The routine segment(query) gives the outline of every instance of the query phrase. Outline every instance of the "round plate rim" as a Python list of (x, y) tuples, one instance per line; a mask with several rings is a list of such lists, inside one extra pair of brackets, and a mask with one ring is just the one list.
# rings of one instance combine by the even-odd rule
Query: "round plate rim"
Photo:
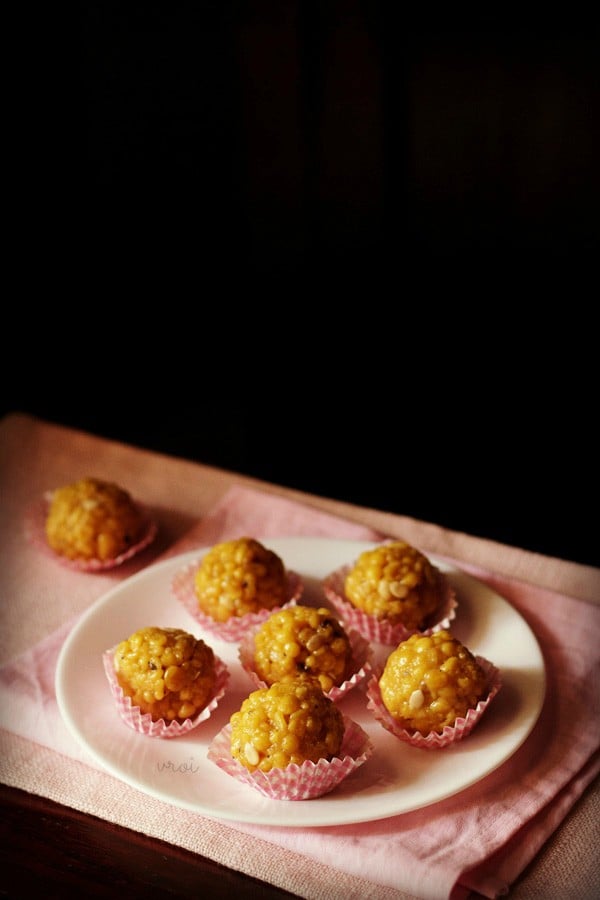
[[(259, 824), (295, 827), (321, 827), (379, 820), (432, 805), (464, 790), (485, 777), (514, 755), (533, 730), (541, 712), (545, 695), (546, 676), (542, 652), (535, 634), (520, 613), (504, 598), (475, 577), (431, 554), (427, 554), (432, 562), (450, 577), (457, 579), (470, 590), (484, 592), (496, 607), (509, 616), (527, 640), (528, 648), (536, 658), (528, 659), (525, 673), (529, 693), (526, 721), (521, 720), (517, 731), (501, 751), (481, 766), (471, 766), (464, 776), (418, 799), (407, 800), (391, 799), (387, 793), (383, 805), (376, 791), (365, 800), (363, 785), (356, 794), (336, 791), (317, 799), (305, 801), (274, 801), (262, 796), (248, 786), (232, 785), (229, 801), (208, 803), (197, 797), (190, 799), (165, 786), (157, 787), (146, 775), (132, 774), (131, 769), (106, 752), (105, 748), (90, 732), (90, 720), (77, 720), (73, 691), (69, 684), (69, 674), (77, 660), (91, 624), (123, 594), (134, 593), (139, 584), (173, 574), (177, 569), (202, 556), (211, 547), (200, 547), (152, 564), (117, 584), (95, 601), (80, 618), (64, 642), (58, 657), (55, 678), (56, 697), (60, 713), (69, 731), (104, 770), (142, 792), (183, 809), (217, 819)], [(288, 566), (296, 571), (293, 554), (318, 547), (331, 559), (353, 559), (362, 551), (381, 542), (321, 537), (257, 538), (281, 555)], [(398, 746), (398, 753), (427, 755), (442, 753), (457, 757), (465, 753), (471, 762), (477, 755), (477, 730), (483, 728), (483, 721), (471, 736), (449, 750), (427, 751)], [(114, 714), (120, 740), (149, 742), (145, 755), (151, 754), (156, 746), (174, 743), (135, 735)], [(391, 738), (378, 724), (370, 721), (368, 713), (365, 720), (372, 725), (378, 743), (382, 745)], [(88, 679), (97, 677), (96, 666), (87, 668), (85, 675)], [(216, 767), (210, 762), (210, 778), (222, 777)], [(223, 645), (204, 633), (206, 641), (218, 644), (220, 656)], [(112, 704), (107, 685), (102, 703)], [(352, 778), (359, 778), (362, 770), (368, 771), (369, 760)], [(194, 631), (194, 623), (187, 613), (178, 614), (187, 616), (190, 631)], [(482, 648), (470, 646), (471, 650), (479, 654)], [(497, 698), (487, 715), (491, 715)], [(197, 763), (203, 771), (204, 761)], [(308, 579), (314, 576), (301, 572)], [(222, 778), (233, 780), (223, 773)], [(418, 757), (411, 760), (419, 764)]]

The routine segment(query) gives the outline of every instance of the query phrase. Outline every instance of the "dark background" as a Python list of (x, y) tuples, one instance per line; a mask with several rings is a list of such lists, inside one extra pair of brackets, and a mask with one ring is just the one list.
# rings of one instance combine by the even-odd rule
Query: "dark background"
[(20, 214), (11, 228), (17, 271), (4, 357), (2, 412), (20, 409), (63, 424), (317, 493), (412, 516), (549, 554), (596, 565), (597, 474), (598, 34), (586, 19), (531, 21), (447, 21), (429, 7), (423, 16), (384, 3), (338, 2), (119, 4), (83, 2), (68, 67), (47, 52), (28, 112), (30, 140), (23, 142)]

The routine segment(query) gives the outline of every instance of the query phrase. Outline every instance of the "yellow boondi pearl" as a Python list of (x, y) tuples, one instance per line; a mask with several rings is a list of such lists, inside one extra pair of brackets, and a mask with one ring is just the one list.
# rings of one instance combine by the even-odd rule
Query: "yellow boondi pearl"
[(401, 644), (388, 656), (379, 683), (382, 701), (389, 712), (400, 725), (425, 735), (433, 731), (441, 732), (446, 725), (452, 725), (458, 716), (464, 716), (469, 709), (475, 707), (486, 691), (486, 674), (471, 652), (446, 629), (427, 636), (413, 635)]
[(233, 616), (241, 616), (282, 605), (286, 602), (287, 580), (284, 564), (278, 555), (253, 538), (244, 537), (217, 544), (207, 552), (201, 561), (194, 577), (194, 587), (199, 608), (218, 622), (225, 622)]
[(52, 494), (45, 523), (45, 533), (49, 546), (58, 554), (72, 560), (99, 560), (104, 561), (114, 559), (131, 547), (141, 538), (144, 526), (144, 516), (127, 491), (115, 484), (94, 478), (83, 478), (76, 482), (56, 489)]
[(284, 768), (291, 763), (301, 764), (307, 760), (317, 762), (322, 758), (330, 760), (339, 753), (344, 733), (344, 722), (342, 714), (334, 702), (327, 698), (316, 682), (277, 682), (269, 687), (252, 692), (243, 702), (239, 710), (231, 715), (231, 753), (244, 767), (251, 771), (258, 769), (267, 772), (274, 768)]
[(216, 680), (215, 656), (213, 650), (203, 641), (180, 629), (172, 628), (161, 628), (152, 626), (140, 629), (116, 647), (113, 658), (115, 673), (122, 690), (143, 713), (150, 713), (154, 722), (160, 719), (181, 721), (193, 716), (205, 707), (213, 693)]
[(393, 541), (363, 552), (347, 574), (344, 587), (346, 597), (350, 603), (367, 614), (394, 624), (403, 624), (408, 630), (417, 630), (422, 627), (425, 621), (438, 607), (442, 599), (443, 578), (440, 572), (420, 551), (403, 541)]
[(348, 635), (341, 624), (328, 609), (297, 605), (274, 612), (260, 627), (254, 637), (254, 666), (256, 674), (269, 686), (277, 681), (287, 681), (307, 676), (317, 678), (323, 691), (327, 693), (335, 686), (340, 686), (352, 672), (352, 648)]

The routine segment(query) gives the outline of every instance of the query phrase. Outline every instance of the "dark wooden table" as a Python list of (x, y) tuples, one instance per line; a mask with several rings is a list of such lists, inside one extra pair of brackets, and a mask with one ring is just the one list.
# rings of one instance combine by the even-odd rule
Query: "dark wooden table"
[(0, 823), (0, 896), (15, 899), (34, 895), (46, 898), (93, 897), (113, 897), (122, 891), (126, 898), (148, 898), (159, 895), (170, 898), (208, 897), (213, 898), (264, 898), (268, 900), (290, 900), (294, 895), (183, 849), (25, 792), (0, 784), (0, 801), (2, 812)]

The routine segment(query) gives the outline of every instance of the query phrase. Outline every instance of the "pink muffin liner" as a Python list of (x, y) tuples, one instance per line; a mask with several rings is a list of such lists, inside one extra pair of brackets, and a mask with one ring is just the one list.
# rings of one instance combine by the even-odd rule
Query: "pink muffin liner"
[(398, 722), (389, 712), (382, 701), (378, 680), (376, 676), (371, 678), (367, 687), (367, 707), (382, 726), (396, 737), (414, 747), (429, 750), (441, 749), (456, 743), (468, 736), (479, 721), (502, 686), (500, 671), (490, 662), (481, 656), (476, 656), (477, 661), (486, 672), (488, 693), (474, 708), (469, 709), (464, 717), (458, 717), (453, 726), (445, 726), (442, 732), (431, 732), (427, 735), (404, 728)]
[[(347, 634), (351, 645), (354, 668), (353, 674), (339, 686), (334, 686), (330, 691), (326, 692), (326, 696), (335, 702), (345, 697), (347, 693), (363, 681), (372, 671), (371, 659), (372, 649), (369, 643), (358, 632), (348, 629)], [(257, 688), (264, 688), (269, 686), (257, 674), (254, 667), (255, 635), (261, 626), (257, 626), (245, 634), (240, 643), (238, 653), (241, 665)]]
[(395, 625), (367, 614), (353, 606), (345, 596), (345, 578), (353, 566), (345, 565), (329, 574), (321, 584), (325, 595), (347, 627), (357, 630), (366, 640), (396, 646), (416, 632), (426, 636), (448, 627), (456, 615), (457, 600), (455, 592), (442, 572), (443, 597), (438, 609), (429, 616), (424, 629), (408, 629), (401, 623)]
[(27, 510), (25, 517), (25, 533), (28, 540), (43, 553), (65, 567), (74, 570), (84, 572), (99, 572), (115, 568), (139, 553), (153, 542), (158, 530), (157, 525), (141, 503), (136, 504), (145, 517), (145, 527), (141, 538), (121, 554), (116, 557), (104, 560), (96, 559), (70, 559), (55, 552), (48, 543), (45, 528), (52, 492), (48, 492)]
[(165, 739), (176, 738), (188, 733), (210, 717), (218, 705), (225, 692), (230, 676), (228, 668), (220, 658), (215, 655), (216, 680), (213, 692), (204, 708), (193, 717), (187, 719), (182, 722), (174, 721), (166, 722), (163, 718), (154, 722), (150, 713), (142, 713), (139, 707), (133, 705), (131, 698), (125, 695), (117, 679), (113, 662), (114, 648), (103, 652), (103, 660), (104, 670), (119, 714), (124, 723), (137, 732), (150, 737)]
[(354, 721), (344, 716), (345, 731), (339, 757), (335, 757), (330, 761), (321, 758), (317, 764), (307, 759), (302, 765), (292, 763), (284, 769), (273, 769), (268, 772), (257, 770), (250, 772), (231, 755), (230, 743), (231, 739), (231, 725), (227, 723), (215, 737), (208, 748), (207, 757), (225, 772), (237, 780), (248, 785), (270, 799), (281, 800), (307, 800), (314, 799), (332, 791), (346, 778), (360, 767), (373, 754), (373, 745), (365, 731)]
[(287, 601), (284, 605), (240, 616), (232, 616), (227, 622), (217, 622), (199, 608), (195, 590), (195, 575), (201, 560), (197, 560), (188, 564), (175, 574), (171, 583), (171, 588), (175, 596), (200, 626), (224, 641), (231, 642), (239, 642), (248, 631), (261, 624), (274, 612), (288, 606), (295, 605), (301, 597), (304, 589), (304, 585), (299, 575), (291, 571), (287, 570)]

